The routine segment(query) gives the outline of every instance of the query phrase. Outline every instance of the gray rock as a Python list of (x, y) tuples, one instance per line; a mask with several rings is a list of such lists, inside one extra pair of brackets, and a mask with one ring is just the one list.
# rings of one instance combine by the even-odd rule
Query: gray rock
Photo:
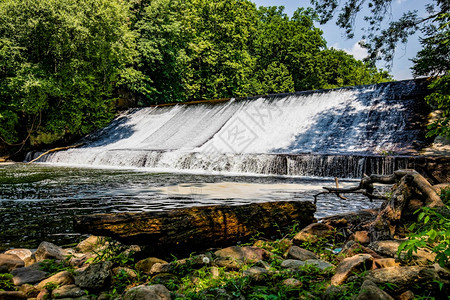
[(365, 280), (362, 285), (359, 293), (356, 299), (357, 300), (395, 300), (391, 296), (384, 291), (379, 288), (376, 284), (369, 280)]
[(73, 284), (69, 285), (66, 285), (59, 287), (52, 292), (52, 297), (57, 298), (73, 298), (80, 297), (86, 295), (86, 291), (80, 288)]
[(281, 263), (281, 267), (285, 268), (294, 269), (298, 269), (301, 267), (305, 266), (305, 262), (300, 260), (288, 259), (286, 260), (285, 260)]
[(297, 246), (293, 246), (289, 248), (288, 254), (289, 256), (295, 259), (302, 260), (304, 261), (308, 259), (318, 259), (318, 257), (312, 252), (308, 250), (301, 248)]
[(372, 268), (373, 260), (372, 256), (368, 254), (359, 254), (345, 259), (339, 263), (336, 269), (336, 273), (331, 279), (331, 285), (340, 285), (346, 282), (347, 279), (356, 272), (364, 270), (369, 270)]
[(67, 271), (62, 271), (58, 273), (57, 273), (50, 277), (40, 282), (36, 287), (39, 290), (45, 289), (44, 288), (47, 283), (52, 283), (56, 284), (60, 286), (69, 285), (74, 283), (74, 279), (71, 273)]
[(14, 277), (13, 276), (13, 281), (16, 286), (19, 286), (28, 283), (32, 284), (35, 283), (39, 282), (45, 279), (46, 277), (46, 272), (39, 270), (35, 267), (33, 266), (29, 266), (31, 267), (26, 267), (13, 270), (11, 273)]
[(82, 288), (90, 290), (100, 290), (105, 287), (106, 287), (110, 284), (111, 274), (111, 270), (113, 263), (110, 261), (106, 261), (97, 264), (93, 264), (86, 268), (86, 270), (79, 274), (75, 278), (75, 284)]
[(11, 249), (7, 251), (3, 252), (6, 254), (13, 254), (17, 255), (20, 259), (24, 260), (30, 257), (31, 257), (32, 253), (31, 250), (27, 249), (17, 248), (13, 249)]
[(305, 265), (313, 265), (319, 269), (322, 270), (329, 269), (334, 269), (335, 267), (334, 265), (323, 260), (317, 259), (309, 259), (305, 261)]
[(19, 268), (24, 267), (25, 263), (24, 262), (20, 257), (15, 254), (0, 254), (0, 273), (7, 273), (17, 268)]
[(411, 287), (416, 285), (425, 288), (432, 288), (432, 286), (427, 286), (435, 280), (439, 279), (436, 269), (433, 267), (409, 266), (400, 267), (398, 266), (387, 268), (377, 269), (369, 271), (367, 275), (366, 274), (366, 279), (370, 280), (376, 284), (381, 285), (387, 283), (394, 285), (396, 289), (396, 293), (401, 293), (410, 289)]
[(48, 242), (43, 241), (38, 247), (38, 248), (34, 254), (37, 262), (43, 261), (43, 260), (47, 259), (64, 260), (66, 256), (69, 253), (62, 248), (58, 246)]
[(125, 300), (171, 300), (170, 292), (165, 286), (160, 284), (150, 286), (142, 285), (132, 288), (126, 292), (123, 298)]

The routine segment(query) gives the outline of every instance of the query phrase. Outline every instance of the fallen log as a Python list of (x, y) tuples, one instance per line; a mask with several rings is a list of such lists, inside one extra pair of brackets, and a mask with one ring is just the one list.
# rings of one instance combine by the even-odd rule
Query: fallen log
[[(341, 193), (360, 193), (366, 195), (370, 200), (375, 199), (385, 199), (382, 205), (380, 211), (375, 219), (371, 224), (370, 229), (371, 241), (387, 238), (392, 238), (401, 223), (402, 216), (404, 212), (408, 207), (410, 200), (417, 198), (421, 199), (427, 207), (443, 207), (444, 205), (434, 187), (420, 174), (416, 171), (411, 169), (403, 169), (395, 171), (392, 175), (376, 175), (364, 176), (357, 186), (345, 188), (323, 187), (326, 191), (319, 193), (314, 196), (316, 201), (319, 195), (332, 193), (338, 195)], [(378, 195), (374, 194), (374, 184), (394, 184), (390, 194), (386, 195)]]
[(108, 236), (127, 244), (135, 244), (149, 246), (154, 249), (169, 249), (173, 251), (177, 249), (189, 252), (203, 248), (233, 245), (240, 241), (245, 242), (255, 235), (260, 233), (270, 236), (277, 235), (278, 229), (298, 222), (301, 229), (314, 221), (315, 205), (309, 202), (292, 201), (257, 203), (234, 206), (224, 205), (183, 208), (166, 211), (131, 213), (101, 214), (82, 216), (76, 216), (74, 220), (74, 231), (81, 233), (86, 233), (103, 236)]
[(72, 145), (71, 146), (59, 147), (51, 149), (39, 155), (39, 156), (28, 162), (26, 163), (29, 164), (30, 164), (36, 161), (42, 157), (50, 153), (58, 151), (67, 150), (72, 148), (76, 148), (81, 146), (85, 144), (83, 143), (80, 144)]

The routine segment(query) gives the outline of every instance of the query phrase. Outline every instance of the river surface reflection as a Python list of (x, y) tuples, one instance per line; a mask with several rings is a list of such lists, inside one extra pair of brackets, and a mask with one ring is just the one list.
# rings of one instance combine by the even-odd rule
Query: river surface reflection
[[(200, 205), (229, 204), (236, 205), (257, 202), (288, 200), (313, 201), (313, 195), (321, 191), (323, 186), (333, 186), (334, 180), (327, 178), (240, 176), (201, 174), (157, 173), (141, 170), (97, 169), (66, 167), (59, 167), (44, 165), (5, 164), (0, 166), (0, 250), (16, 247), (36, 247), (43, 240), (62, 245), (76, 242), (83, 236), (73, 231), (72, 223), (73, 216), (82, 214), (128, 212), (153, 211)], [(380, 206), (380, 202), (369, 202), (366, 198), (359, 195), (347, 195), (348, 200), (342, 200), (332, 195), (321, 195), (317, 204), (316, 218), (333, 214)], [(344, 180), (340, 183), (345, 186), (358, 184), (356, 180)]]

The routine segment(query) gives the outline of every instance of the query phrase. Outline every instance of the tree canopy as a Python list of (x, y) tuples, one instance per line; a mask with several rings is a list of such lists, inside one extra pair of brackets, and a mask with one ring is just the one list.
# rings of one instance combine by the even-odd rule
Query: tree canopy
[(357, 60), (342, 51), (328, 48), (320, 30), (313, 25), (318, 16), (312, 9), (298, 9), (291, 18), (285, 14), (282, 7), (257, 7), (250, 0), (190, 0), (44, 0), (40, 1), (22, 0), (1, 0), (0, 5), (0, 119), (0, 144), (24, 146), (51, 143), (59, 139), (83, 135), (106, 124), (114, 115), (115, 105), (117, 98), (131, 98), (144, 105), (192, 100), (247, 96), (382, 82), (391, 79), (387, 72), (377, 70), (372, 65)]
[(429, 135), (441, 135), (450, 138), (450, 44), (449, 40), (450, 32), (450, 2), (446, 0), (434, 0), (424, 6), (427, 15), (422, 15), (415, 11), (405, 12), (398, 20), (388, 21), (386, 26), (381, 25), (392, 17), (389, 12), (393, 0), (370, 0), (366, 1), (356, 0), (349, 0), (342, 4), (336, 0), (310, 0), (320, 16), (321, 24), (329, 21), (337, 14), (336, 24), (344, 29), (347, 37), (352, 38), (354, 33), (354, 22), (356, 17), (367, 4), (370, 14), (363, 17), (368, 26), (361, 46), (367, 48), (369, 54), (367, 61), (372, 64), (379, 60), (383, 60), (392, 65), (395, 50), (399, 43), (407, 43), (410, 36), (418, 32), (422, 34), (420, 41), (423, 47), (413, 60), (414, 64), (412, 68), (414, 76), (432, 76), (432, 81), (428, 87), (433, 91), (427, 98), (428, 103), (435, 108), (442, 110), (442, 115), (435, 123), (431, 125)]

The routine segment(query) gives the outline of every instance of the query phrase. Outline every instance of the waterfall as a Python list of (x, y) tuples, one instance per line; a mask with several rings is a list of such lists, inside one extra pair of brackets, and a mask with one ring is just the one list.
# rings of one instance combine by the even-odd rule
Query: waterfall
[(364, 173), (390, 174), (394, 169), (407, 167), (415, 160), (412, 156), (425, 145), (424, 132), (424, 122), (427, 110), (423, 100), (423, 82), (415, 80), (409, 80), (382, 84), (238, 99), (217, 103), (181, 104), (169, 106), (134, 108), (124, 112), (115, 118), (109, 126), (87, 137), (85, 147), (52, 153), (39, 160), (48, 163), (92, 166), (135, 167), (159, 170), (212, 172), (222, 173), (315, 176), (359, 177)]

